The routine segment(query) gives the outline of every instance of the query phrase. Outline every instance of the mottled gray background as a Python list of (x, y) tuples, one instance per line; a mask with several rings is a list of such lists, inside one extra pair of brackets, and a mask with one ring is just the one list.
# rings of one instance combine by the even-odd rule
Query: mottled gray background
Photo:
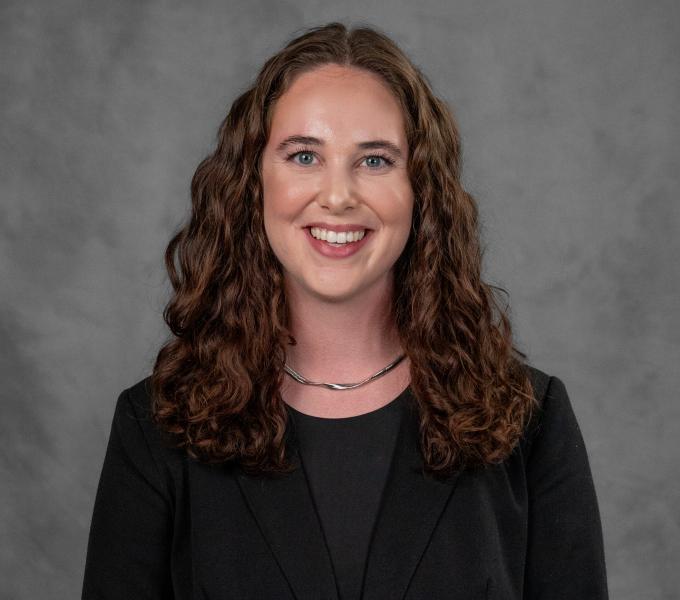
[(170, 290), (161, 262), (165, 244), (187, 211), (189, 181), (199, 160), (211, 149), (218, 125), (234, 97), (248, 85), (265, 58), (305, 27), (336, 19), (373, 24), (391, 34), (428, 76), (435, 89), (454, 109), (464, 140), (466, 183), (482, 207), (487, 279), (508, 289), (517, 339), (534, 365), (564, 380), (586, 440), (600, 502), (612, 599), (678, 598), (680, 549), (678, 448), (680, 413), (677, 369), (680, 364), (679, 265), (680, 9), (676, 1), (472, 2), (395, 1), (382, 8), (353, 0), (337, 11), (310, 0), (267, 2), (2, 2), (0, 23), (1, 107), (0, 315), (2, 396), (0, 406), (1, 585), (4, 599), (79, 598), (90, 517), (117, 393), (147, 375), (165, 333), (160, 313)]

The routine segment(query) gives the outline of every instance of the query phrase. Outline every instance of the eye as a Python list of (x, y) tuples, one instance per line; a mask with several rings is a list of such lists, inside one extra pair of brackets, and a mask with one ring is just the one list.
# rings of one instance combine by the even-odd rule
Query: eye
[[(301, 149), (287, 155), (287, 160), (301, 166), (311, 165), (315, 152), (309, 149)], [(382, 168), (386, 168), (393, 165), (395, 161), (388, 156), (381, 154), (374, 154), (372, 155), (368, 155), (363, 158), (364, 161), (369, 160), (373, 161), (368, 170), (379, 170)], [(294, 159), (299, 156), (303, 159), (300, 163)], [(385, 165), (380, 165), (379, 160), (384, 161)]]
[(308, 150), (300, 150), (288, 155), (287, 160), (297, 162), (292, 159), (299, 155), (306, 158), (309, 157), (309, 160), (306, 160), (301, 163), (299, 161), (297, 164), (307, 165), (310, 164), (314, 153)]
[(381, 154), (376, 154), (378, 155), (372, 155), (365, 157), (365, 160), (376, 159), (381, 159), (385, 162), (387, 166), (390, 166), (394, 164), (394, 160), (386, 156)]

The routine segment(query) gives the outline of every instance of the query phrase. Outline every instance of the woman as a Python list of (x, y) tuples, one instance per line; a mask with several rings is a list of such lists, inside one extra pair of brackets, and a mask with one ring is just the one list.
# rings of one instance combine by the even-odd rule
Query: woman
[(446, 104), (434, 96), (425, 78), (386, 35), (365, 26), (349, 31), (340, 23), (307, 30), (266, 62), (253, 87), (236, 99), (220, 129), (216, 151), (201, 163), (192, 179), (192, 218), (170, 242), (165, 259), (175, 293), (163, 314), (174, 336), (159, 352), (152, 375), (123, 391), (118, 400), (93, 513), (82, 598), (365, 598), (603, 599), (607, 594), (600, 516), (586, 451), (563, 381), (526, 364), (513, 344), (509, 319), (496, 302), (494, 288), (482, 281), (476, 204), (460, 183), (460, 137)]

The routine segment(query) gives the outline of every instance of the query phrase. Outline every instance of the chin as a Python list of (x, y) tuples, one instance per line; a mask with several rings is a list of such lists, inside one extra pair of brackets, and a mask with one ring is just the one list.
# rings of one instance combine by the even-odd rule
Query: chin
[(348, 287), (334, 285), (332, 291), (328, 291), (330, 286), (317, 286), (319, 285), (307, 288), (311, 294), (320, 300), (331, 303), (335, 303), (348, 300), (357, 295), (360, 290), (353, 286), (346, 286)]

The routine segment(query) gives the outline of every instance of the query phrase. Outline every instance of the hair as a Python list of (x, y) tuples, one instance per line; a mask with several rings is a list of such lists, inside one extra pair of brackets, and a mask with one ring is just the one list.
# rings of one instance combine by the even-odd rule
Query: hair
[(418, 408), (420, 447), (426, 472), (445, 476), (456, 470), (503, 462), (519, 442), (536, 404), (523, 353), (513, 346), (510, 319), (494, 295), (506, 291), (482, 281), (477, 202), (461, 185), (461, 137), (448, 104), (435, 96), (426, 77), (385, 33), (366, 25), (349, 30), (343, 23), (334, 22), (307, 30), (266, 61), (253, 84), (235, 100), (219, 128), (216, 149), (199, 164), (191, 182), (191, 214), (166, 247), (165, 262), (174, 291), (162, 314), (172, 334), (159, 351), (151, 374), (152, 420), (195, 460), (207, 463), (234, 461), (249, 473), (288, 472), (294, 469), (286, 448), (287, 409), (279, 390), (284, 376), (285, 346), (297, 342), (288, 327), (289, 312), (284, 292), (282, 267), (272, 251), (264, 230), (260, 162), (270, 129), (273, 105), (300, 74), (333, 63), (375, 73), (388, 85), (403, 110), (409, 151), (408, 171), (414, 195), (413, 225), (404, 249), (394, 266), (393, 310), (402, 347), (410, 362), (410, 387)]

